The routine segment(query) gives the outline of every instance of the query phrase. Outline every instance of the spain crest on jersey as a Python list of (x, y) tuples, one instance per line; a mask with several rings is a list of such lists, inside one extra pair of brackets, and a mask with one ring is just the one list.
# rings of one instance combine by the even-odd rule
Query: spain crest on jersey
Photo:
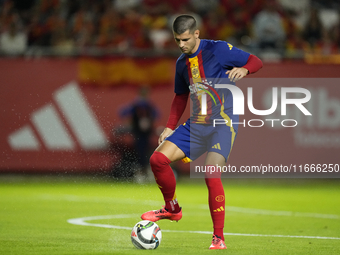
[(191, 68), (192, 77), (195, 79), (200, 77), (200, 75), (199, 70), (197, 65), (193, 65)]

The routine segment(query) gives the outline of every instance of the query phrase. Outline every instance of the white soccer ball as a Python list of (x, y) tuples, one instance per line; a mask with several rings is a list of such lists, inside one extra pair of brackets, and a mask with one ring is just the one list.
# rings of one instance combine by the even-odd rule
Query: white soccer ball
[(156, 223), (150, 221), (144, 220), (137, 223), (136, 224), (133, 228), (131, 234), (131, 240), (134, 245), (137, 249), (156, 249), (160, 244), (162, 238), (162, 234), (161, 231), (159, 227)]

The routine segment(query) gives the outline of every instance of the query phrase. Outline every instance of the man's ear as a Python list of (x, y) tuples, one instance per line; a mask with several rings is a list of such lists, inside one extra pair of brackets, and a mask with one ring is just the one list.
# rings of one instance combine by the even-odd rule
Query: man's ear
[(197, 28), (197, 30), (195, 30), (194, 35), (195, 35), (195, 39), (198, 39), (199, 37), (200, 32)]

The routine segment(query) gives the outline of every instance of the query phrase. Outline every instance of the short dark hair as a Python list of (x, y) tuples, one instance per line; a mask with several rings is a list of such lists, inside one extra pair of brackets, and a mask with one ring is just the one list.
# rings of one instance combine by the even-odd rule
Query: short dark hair
[(187, 31), (188, 29), (191, 34), (197, 29), (197, 26), (195, 18), (193, 16), (185, 14), (186, 15), (181, 15), (177, 17), (176, 18), (173, 23), (173, 32), (175, 32), (177, 34), (181, 34)]

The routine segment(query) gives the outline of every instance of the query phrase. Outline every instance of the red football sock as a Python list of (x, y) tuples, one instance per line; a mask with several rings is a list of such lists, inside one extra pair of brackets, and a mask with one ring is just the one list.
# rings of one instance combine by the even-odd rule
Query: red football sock
[(224, 189), (222, 183), (221, 178), (207, 178), (206, 176), (205, 181), (208, 189), (209, 197), (209, 207), (213, 223), (214, 233), (216, 235), (220, 237), (224, 242), (224, 237), (223, 232), (225, 217), (225, 196)]
[(176, 180), (173, 172), (170, 166), (171, 161), (163, 154), (160, 152), (155, 151), (150, 158), (150, 162), (151, 168), (155, 177), (156, 182), (162, 193), (164, 198), (165, 204), (165, 208), (170, 212), (176, 213), (180, 211), (180, 208), (177, 202), (175, 191), (176, 185)]

